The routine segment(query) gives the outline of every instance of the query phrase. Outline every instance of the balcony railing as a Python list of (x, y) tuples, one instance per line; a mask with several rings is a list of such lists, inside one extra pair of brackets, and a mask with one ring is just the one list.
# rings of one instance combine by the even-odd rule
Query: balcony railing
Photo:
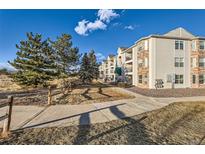
[(132, 60), (132, 55), (130, 54), (131, 55), (126, 55), (125, 60), (127, 61)]
[(132, 68), (133, 67), (126, 67), (125, 69), (127, 73), (129, 73), (133, 71)]
[(111, 63), (110, 66), (114, 66), (114, 63)]
[(114, 73), (114, 70), (110, 70), (110, 73)]

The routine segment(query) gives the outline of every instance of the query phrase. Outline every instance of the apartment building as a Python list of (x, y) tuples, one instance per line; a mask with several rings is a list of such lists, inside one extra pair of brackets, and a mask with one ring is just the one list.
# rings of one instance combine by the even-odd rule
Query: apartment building
[(125, 48), (118, 48), (117, 55), (114, 57), (117, 61), (117, 67), (122, 67), (124, 71), (127, 78), (128, 78), (132, 85), (143, 88), (155, 89), (157, 85), (159, 89), (160, 88), (196, 88), (205, 87), (205, 37), (199, 37), (192, 34), (183, 28), (179, 27), (163, 35), (151, 35), (142, 38), (136, 41), (131, 47)]
[(106, 60), (103, 61), (99, 68), (100, 76), (100, 78), (105, 80), (111, 82), (115, 81), (115, 73), (116, 59), (114, 55), (109, 55)]

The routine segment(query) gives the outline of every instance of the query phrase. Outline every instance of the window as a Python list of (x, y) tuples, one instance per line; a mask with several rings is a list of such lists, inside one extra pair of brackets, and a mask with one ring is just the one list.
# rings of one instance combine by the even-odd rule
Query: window
[(144, 84), (147, 84), (148, 80), (148, 76), (147, 73), (144, 77)]
[(205, 48), (205, 41), (199, 41), (199, 48), (200, 50), (204, 50)]
[(176, 40), (175, 43), (175, 49), (178, 50), (183, 50), (184, 46), (184, 41)]
[(205, 58), (199, 58), (199, 67), (205, 67)]
[(139, 51), (143, 50), (143, 46), (139, 46), (138, 48), (138, 52)]
[(195, 84), (196, 82), (196, 75), (192, 75), (192, 83)]
[(175, 58), (175, 67), (184, 67), (184, 58), (176, 57)]
[(196, 41), (193, 41), (192, 44), (192, 50), (195, 51), (196, 49)]
[(142, 67), (143, 65), (143, 61), (144, 60), (140, 59), (138, 61), (138, 67)]
[(175, 75), (175, 84), (183, 84), (183, 75)]
[(142, 75), (139, 75), (138, 78), (138, 83), (142, 83)]
[(199, 74), (199, 84), (205, 84), (205, 74), (201, 74), (200, 76)]

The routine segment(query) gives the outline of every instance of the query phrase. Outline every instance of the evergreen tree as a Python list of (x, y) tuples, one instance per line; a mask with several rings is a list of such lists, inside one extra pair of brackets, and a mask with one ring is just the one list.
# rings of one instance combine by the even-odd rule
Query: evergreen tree
[(97, 79), (99, 75), (99, 64), (97, 62), (96, 55), (95, 57), (95, 53), (92, 49), (92, 51), (87, 54), (88, 53), (85, 53), (82, 59), (81, 65), (79, 73), (80, 78), (85, 84), (85, 82), (88, 83), (88, 82), (90, 83), (93, 79)]
[(99, 76), (99, 64), (97, 63), (96, 54), (95, 56), (95, 51), (93, 50), (91, 50), (88, 55), (88, 57), (90, 61), (91, 68), (90, 72), (91, 72), (93, 76), (94, 77), (92, 78), (97, 80)]
[(79, 61), (79, 57), (80, 57), (78, 48), (74, 47), (73, 49), (72, 44), (72, 40), (71, 42), (72, 37), (70, 35), (66, 34), (62, 34), (62, 36), (56, 38), (58, 39), (55, 41), (54, 42), (50, 40), (53, 52), (55, 53), (56, 62), (57, 66), (58, 69), (61, 74), (61, 76), (66, 76), (75, 72)]
[(32, 85), (36, 86), (39, 85), (46, 85), (46, 82), (51, 79), (55, 78), (59, 73), (56, 69), (55, 58), (50, 46), (47, 40), (42, 41), (42, 36), (39, 34), (27, 33), (27, 40), (23, 41), (20, 41), (20, 44), (16, 46), (18, 50), (16, 54), (17, 56), (14, 60), (13, 62), (9, 62), (12, 66), (18, 70), (13, 76), (14, 80), (15, 81), (21, 84), (29, 86)]
[(89, 83), (91, 82), (93, 78), (93, 74), (91, 72), (91, 64), (88, 56), (86, 52), (83, 56), (80, 68), (79, 75), (79, 76), (83, 83)]

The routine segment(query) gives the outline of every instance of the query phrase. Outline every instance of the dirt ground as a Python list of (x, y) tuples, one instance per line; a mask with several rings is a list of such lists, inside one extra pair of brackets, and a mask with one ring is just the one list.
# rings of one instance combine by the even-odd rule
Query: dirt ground
[(205, 96), (205, 88), (186, 88), (170, 89), (145, 89), (137, 87), (132, 87), (130, 88), (126, 88), (129, 90), (133, 92), (138, 93), (142, 95), (154, 97), (186, 97), (201, 96)]
[[(96, 82), (89, 85), (80, 85), (74, 88), (73, 88), (72, 92), (67, 90), (64, 94), (61, 89), (53, 89), (52, 92), (52, 104), (68, 104), (73, 105), (82, 104), (97, 103), (116, 100), (134, 98), (134, 96), (122, 92), (118, 90), (113, 87)], [(0, 92), (0, 103), (6, 100), (7, 96), (9, 95), (13, 95), (14, 97), (14, 104), (17, 105), (47, 105), (48, 95), (48, 89), (46, 88), (37, 88), (39, 89), (26, 90), (26, 91), (22, 90), (16, 91), (12, 91)]]
[[(137, 144), (205, 144), (205, 102), (177, 102), (169, 105), (165, 107), (151, 112), (143, 113), (143, 114), (128, 118), (126, 118), (109, 122), (90, 125), (86, 125), (65, 127), (60, 127), (31, 129), (27, 129), (14, 132), (12, 134), (8, 139), (4, 139), (0, 140), (0, 144), (67, 144), (130, 144), (128, 145)], [(119, 112), (123, 113), (119, 109), (118, 113)]]

